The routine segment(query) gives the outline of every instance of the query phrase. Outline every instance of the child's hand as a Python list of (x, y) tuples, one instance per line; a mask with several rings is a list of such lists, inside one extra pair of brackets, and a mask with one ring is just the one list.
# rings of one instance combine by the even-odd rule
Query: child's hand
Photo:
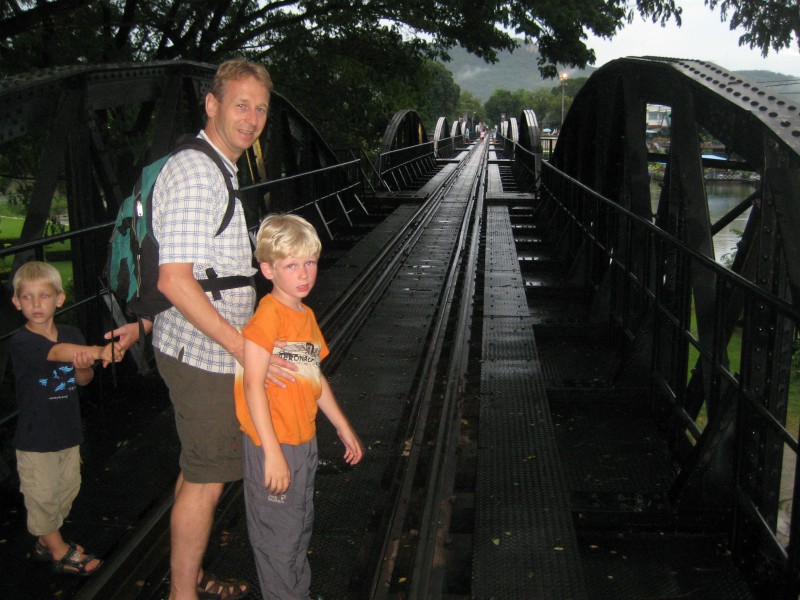
[(273, 455), (265, 456), (265, 472), (264, 487), (271, 495), (279, 495), (286, 492), (291, 482), (291, 476), (288, 464), (282, 452)]
[(345, 451), (344, 458), (347, 463), (353, 465), (358, 463), (363, 457), (364, 451), (362, 442), (356, 433), (349, 427), (341, 431), (337, 431), (337, 434), (345, 447)]
[(76, 369), (84, 369), (91, 368), (95, 362), (94, 358), (89, 351), (85, 350), (79, 350), (74, 353), (73, 359), (73, 364)]

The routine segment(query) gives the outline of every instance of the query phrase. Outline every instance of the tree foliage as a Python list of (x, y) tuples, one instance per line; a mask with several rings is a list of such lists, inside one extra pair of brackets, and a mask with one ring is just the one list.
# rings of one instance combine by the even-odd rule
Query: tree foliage
[[(637, 14), (657, 22), (681, 19), (676, 0), (346, 0), (62, 0), (8, 0), (0, 4), (0, 74), (5, 76), (62, 65), (181, 59), (216, 63), (237, 54), (268, 64), (278, 89), (329, 138), (345, 146), (380, 137), (380, 128), (395, 111), (417, 101), (424, 111), (450, 107), (420, 91), (426, 82), (443, 87), (432, 94), (441, 100), (452, 95), (452, 87), (425, 61), (446, 56), (456, 44), (492, 63), (500, 50), (512, 50), (521, 42), (538, 44), (540, 72), (549, 77), (557, 75), (556, 64), (583, 67), (595, 60), (594, 52), (585, 43), (589, 33), (609, 38)], [(745, 41), (765, 51), (789, 46), (799, 30), (800, 16), (793, 3), (776, 0), (704, 0), (712, 7), (718, 4), (732, 23), (746, 27)]]
[(484, 105), (484, 114), (488, 115), (489, 120), (498, 120), (503, 113), (508, 118), (514, 117), (518, 119), (524, 109), (532, 109), (536, 116), (539, 126), (543, 129), (547, 128), (552, 129), (559, 128), (562, 121), (562, 92), (564, 103), (564, 114), (568, 111), (573, 99), (587, 81), (587, 77), (570, 78), (561, 83), (551, 88), (540, 88), (533, 91), (520, 89), (513, 92), (506, 90), (496, 90)]
[(476, 122), (486, 121), (484, 110), (484, 108), (479, 99), (469, 92), (467, 91), (461, 91), (457, 111), (453, 118), (470, 117)]

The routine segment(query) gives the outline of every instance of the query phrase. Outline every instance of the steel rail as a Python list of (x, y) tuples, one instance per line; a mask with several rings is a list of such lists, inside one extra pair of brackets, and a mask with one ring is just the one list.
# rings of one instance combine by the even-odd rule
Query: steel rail
[[(453, 264), (452, 285), (448, 287), (449, 303), (457, 302), (458, 308), (447, 373), (445, 392), (442, 397), (442, 406), (427, 485), (428, 490), (419, 524), (419, 533), (409, 597), (433, 600), (442, 597), (444, 561), (437, 561), (436, 556), (442, 549), (442, 541), (449, 527), (449, 511), (443, 511), (443, 504), (454, 488), (458, 442), (461, 418), (460, 401), (469, 363), (469, 342), (472, 329), (475, 285), (477, 275), (483, 215), (486, 169), (489, 145), (485, 143), (477, 177), (473, 183), (459, 239), (459, 252)], [(463, 286), (457, 284), (458, 272), (463, 273)], [(456, 291), (460, 291), (460, 302), (454, 298)]]
[[(458, 245), (452, 260), (438, 307), (426, 354), (421, 361), (422, 372), (419, 376), (406, 435), (402, 438), (412, 440), (407, 453), (399, 457), (392, 488), (387, 495), (391, 504), (383, 536), (377, 536), (381, 541), (381, 551), (375, 554), (378, 559), (366, 597), (376, 600), (388, 599), (401, 539), (407, 534), (409, 527), (407, 523), (412, 497), (420, 491), (417, 481), (422, 455), (426, 448), (428, 417), (431, 410), (445, 345), (445, 337), (452, 322), (452, 311), (464, 249), (464, 244), (469, 226), (473, 219), (474, 195), (464, 211)], [(438, 480), (446, 471), (437, 470), (426, 478), (439, 493), (428, 502), (434, 504), (440, 499), (444, 489)], [(436, 443), (445, 444), (444, 439), (452, 428), (440, 423), (439, 433), (433, 439), (439, 438)], [(444, 448), (436, 448), (436, 459), (447, 461)], [(480, 175), (477, 176), (470, 189), (477, 190)], [(421, 564), (414, 568), (429, 569), (431, 564)], [(430, 548), (423, 544), (426, 556), (430, 555)], [(483, 171), (484, 155), (479, 173)], [(458, 338), (465, 339), (462, 331)], [(451, 404), (443, 408), (450, 411)], [(434, 539), (437, 532), (431, 532)], [(472, 297), (466, 294), (462, 297)]]

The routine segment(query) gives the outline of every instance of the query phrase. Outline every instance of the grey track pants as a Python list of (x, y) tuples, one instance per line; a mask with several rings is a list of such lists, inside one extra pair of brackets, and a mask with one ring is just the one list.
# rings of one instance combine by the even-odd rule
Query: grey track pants
[(318, 461), (317, 438), (301, 445), (281, 445), (291, 473), (291, 485), (285, 494), (278, 496), (270, 495), (264, 487), (264, 457), (263, 448), (255, 445), (244, 433), (244, 485), (248, 535), (253, 549), (262, 597), (269, 600), (308, 600), (310, 593), (311, 574), (307, 556), (312, 530), (314, 514), (313, 500), (314, 488), (314, 477)]

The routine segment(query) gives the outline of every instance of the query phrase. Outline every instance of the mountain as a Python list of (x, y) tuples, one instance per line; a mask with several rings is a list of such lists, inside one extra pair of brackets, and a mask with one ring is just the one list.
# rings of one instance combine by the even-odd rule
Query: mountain
[(796, 102), (800, 99), (800, 78), (763, 70), (743, 70), (734, 73), (756, 84), (766, 92), (773, 94), (783, 95), (790, 100)]
[[(533, 45), (523, 45), (512, 52), (504, 51), (498, 53), (498, 62), (493, 64), (487, 63), (459, 47), (450, 50), (451, 60), (442, 64), (450, 70), (456, 82), (463, 91), (468, 91), (483, 103), (498, 89), (513, 91), (520, 89), (533, 90), (544, 87), (550, 88), (559, 86), (558, 79), (542, 79), (537, 67), (538, 49)], [(566, 72), (569, 77), (588, 77), (597, 68), (587, 66), (587, 69), (564, 68), (560, 72)]]
[[(494, 91), (499, 89), (513, 91), (520, 89), (531, 90), (557, 87), (559, 83), (557, 79), (542, 79), (537, 67), (538, 49), (533, 45), (523, 45), (513, 52), (498, 52), (498, 62), (493, 64), (487, 63), (459, 47), (454, 48), (450, 51), (451, 61), (442, 63), (453, 75), (455, 82), (460, 86), (462, 91), (468, 91), (482, 102), (487, 101)], [(733, 72), (744, 78), (759, 84), (773, 93), (783, 95), (792, 100), (800, 100), (800, 79), (764, 70), (746, 70)], [(587, 77), (597, 70), (596, 66), (583, 69), (564, 68), (560, 72), (566, 72), (569, 77)]]

